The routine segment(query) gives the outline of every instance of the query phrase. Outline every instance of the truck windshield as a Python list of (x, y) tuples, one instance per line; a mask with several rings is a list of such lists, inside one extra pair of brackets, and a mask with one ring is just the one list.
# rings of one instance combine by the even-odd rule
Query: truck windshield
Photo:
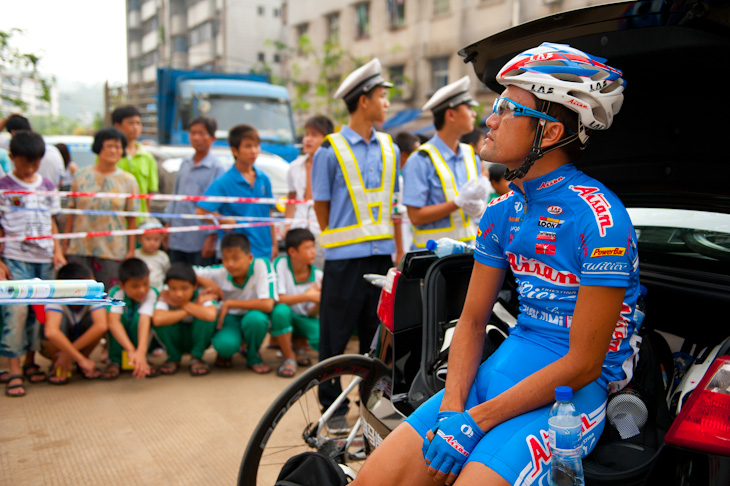
[(210, 110), (206, 115), (214, 118), (217, 122), (219, 130), (226, 131), (239, 124), (248, 124), (254, 126), (258, 132), (261, 139), (285, 144), (294, 142), (294, 136), (289, 105), (286, 100), (259, 98), (227, 97), (219, 96), (211, 96), (208, 100), (211, 104)]

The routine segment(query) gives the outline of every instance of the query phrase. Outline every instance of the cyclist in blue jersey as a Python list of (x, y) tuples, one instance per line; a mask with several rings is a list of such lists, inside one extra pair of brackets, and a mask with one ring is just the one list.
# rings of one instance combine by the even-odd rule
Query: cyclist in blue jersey
[[(490, 130), (480, 156), (484, 160), (507, 165), (511, 191), (490, 202), (482, 218), (477, 235), (474, 268), (462, 313), (451, 344), (446, 388), (423, 404), (376, 449), (358, 474), (355, 485), (422, 484), (490, 485), (548, 484), (550, 459), (547, 418), (556, 386), (567, 385), (575, 390), (574, 401), (582, 414), (585, 455), (593, 449), (604, 427), (607, 395), (622, 388), (630, 380), (638, 347), (634, 311), (639, 292), (638, 259), (634, 229), (621, 200), (604, 186), (575, 168), (574, 163), (592, 130), (608, 129), (622, 104), (625, 83), (621, 72), (599, 59), (566, 45), (546, 43), (517, 55), (501, 69), (496, 80), (505, 87), (486, 123)], [(515, 329), (493, 355), (480, 365), (487, 321), (508, 267), (512, 270), (518, 285), (520, 312)]]

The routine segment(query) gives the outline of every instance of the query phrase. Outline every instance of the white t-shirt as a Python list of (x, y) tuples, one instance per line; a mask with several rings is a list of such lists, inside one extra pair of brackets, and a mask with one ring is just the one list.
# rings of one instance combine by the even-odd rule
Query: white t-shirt
[[(144, 299), (137, 308), (137, 313), (140, 315), (146, 315), (152, 317), (157, 297), (157, 292), (153, 289), (151, 287)], [(109, 297), (113, 299), (123, 300), (125, 299), (125, 295), (124, 291), (117, 287), (114, 287), (110, 293)], [(108, 312), (122, 315), (126, 312), (132, 312), (127, 306), (110, 306)]]
[(48, 179), (53, 183), (55, 187), (58, 187), (65, 170), (65, 166), (63, 158), (59, 150), (54, 145), (46, 144), (46, 150), (41, 162), (37, 173)]
[[(293, 161), (290, 165), (287, 174), (288, 188), (289, 192), (294, 192), (296, 199), (304, 199), (306, 188), (307, 176), (306, 165), (307, 155), (302, 155)], [(294, 218), (302, 221), (292, 223), (291, 228), (305, 228), (310, 230), (315, 236), (319, 235), (321, 231), (314, 210), (312, 200), (305, 204), (296, 204), (295, 209)]]
[[(170, 311), (180, 310), (181, 308), (176, 306), (172, 306), (162, 300), (158, 300), (154, 307), (156, 311), (157, 310)], [(205, 307), (212, 306), (217, 306), (217, 302), (214, 300), (209, 300), (201, 304)], [(193, 322), (194, 318), (192, 315), (189, 315), (183, 319), (179, 322), (189, 323)], [(193, 302), (197, 298), (198, 294), (196, 290), (193, 296)], [(166, 284), (163, 288), (163, 290), (167, 290), (168, 288)]]
[[(304, 293), (315, 283), (321, 288), (323, 273), (320, 269), (312, 265), (309, 277), (306, 281), (300, 282), (295, 281), (294, 274), (289, 256), (285, 256), (279, 257), (273, 262), (277, 277), (279, 295), (298, 295)], [(315, 302), (303, 302), (289, 306), (294, 314), (308, 316), (311, 308), (315, 306)]]
[(150, 283), (152, 287), (159, 290), (163, 287), (166, 274), (171, 265), (169, 257), (164, 251), (160, 250), (153, 254), (145, 254), (140, 247), (135, 250), (135, 257), (145, 262), (149, 269), (150, 273)]
[[(242, 285), (236, 285), (224, 266), (218, 265), (204, 267), (198, 266), (194, 267), (196, 275), (211, 279), (221, 288), (225, 300), (245, 300), (273, 298), (277, 302), (278, 296), (276, 285), (276, 275), (272, 270), (269, 260), (262, 258), (255, 258), (250, 266), (247, 277)], [(246, 309), (233, 308), (229, 310), (229, 314), (242, 315), (246, 313)]]

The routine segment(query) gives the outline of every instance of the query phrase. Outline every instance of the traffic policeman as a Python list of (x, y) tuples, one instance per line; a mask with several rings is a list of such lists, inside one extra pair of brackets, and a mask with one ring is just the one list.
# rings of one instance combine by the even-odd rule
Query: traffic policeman
[(403, 169), (404, 185), (403, 204), (407, 207), (408, 216), (415, 228), (414, 235), (414, 247), (424, 248), (429, 239), (435, 240), (444, 237), (472, 243), (476, 236), (476, 225), (486, 206), (485, 200), (490, 188), (486, 177), (480, 177), (480, 160), (470, 145), (459, 143), (460, 138), (474, 130), (475, 114), (472, 107), (478, 105), (469, 94), (470, 79), (466, 77), (437, 90), (424, 106), (422, 110), (432, 112), (437, 133), (410, 156)]
[[(389, 135), (375, 131), (372, 124), (384, 121), (389, 106), (388, 89), (393, 86), (382, 77), (379, 59), (374, 59), (347, 76), (334, 95), (334, 99), (343, 99), (349, 112), (349, 122), (337, 133), (328, 135), (313, 157), (312, 186), (315, 212), (322, 231), (320, 238), (325, 260), (320, 307), (320, 360), (343, 353), (355, 326), (357, 326), (361, 353), (367, 352), (378, 325), (376, 311), (380, 290), (364, 282), (362, 276), (367, 273), (385, 274), (392, 265), (391, 254), (395, 253), (399, 261), (402, 251), (399, 232), (395, 232), (391, 218), (392, 194), (398, 190), (397, 169), (399, 151)], [(338, 383), (320, 385), (320, 401), (325, 408), (341, 393)], [(348, 408), (344, 407), (326, 424), (332, 434), (348, 430), (344, 415)]]

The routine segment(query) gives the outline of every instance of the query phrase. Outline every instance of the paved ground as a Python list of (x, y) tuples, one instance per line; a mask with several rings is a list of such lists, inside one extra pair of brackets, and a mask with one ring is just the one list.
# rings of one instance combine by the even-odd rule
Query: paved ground
[[(258, 376), (246, 368), (244, 358), (236, 356), (233, 369), (215, 369), (206, 377), (191, 377), (186, 369), (187, 357), (177, 375), (141, 380), (133, 379), (128, 372), (115, 381), (84, 380), (76, 374), (66, 386), (55, 386), (45, 383), (27, 386), (27, 395), (23, 398), (0, 397), (0, 485), (203, 485), (234, 485), (248, 438), (268, 405), (290, 381), (271, 374)], [(272, 350), (264, 350), (264, 359), (270, 364), (279, 363)], [(212, 364), (214, 355), (209, 351), (205, 359)], [(38, 362), (46, 366), (49, 362), (41, 357)], [(0, 368), (6, 368), (6, 363), (0, 360)]]

